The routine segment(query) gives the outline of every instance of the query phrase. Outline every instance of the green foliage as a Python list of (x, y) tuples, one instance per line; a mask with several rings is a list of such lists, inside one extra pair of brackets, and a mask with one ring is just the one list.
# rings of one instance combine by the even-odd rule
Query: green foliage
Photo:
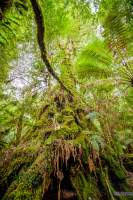
[[(132, 0), (102, 0), (90, 1), (80, 0), (76, 1), (58, 0), (38, 0), (44, 19), (44, 41), (47, 54), (47, 60), (62, 82), (71, 93), (65, 90), (53, 79), (42, 61), (38, 46), (38, 40), (36, 39), (36, 26), (40, 25), (34, 20), (34, 14), (30, 1), (14, 0), (12, 2), (7, 0), (0, 5), (0, 116), (0, 166), (0, 175), (1, 199), (6, 200), (32, 199), (41, 200), (52, 184), (52, 175), (57, 181), (63, 191), (62, 180), (67, 174), (79, 200), (83, 200), (94, 199), (98, 200), (102, 199), (115, 200), (114, 192), (122, 188), (122, 191), (130, 191), (129, 182), (127, 185), (127, 174), (131, 173), (133, 140), (132, 141), (133, 119), (132, 115), (133, 109), (133, 79), (132, 54)], [(20, 87), (17, 92), (15, 90), (16, 86)], [(10, 78), (13, 73), (13, 79)], [(17, 93), (21, 93), (20, 97)]]
[(93, 42), (89, 43), (81, 53), (81, 54), (78, 59), (76, 64), (78, 72), (81, 78), (88, 76), (88, 78), (91, 76), (99, 77), (100, 76), (106, 77), (111, 75), (112, 73), (112, 65), (111, 67), (112, 62), (112, 58), (106, 47), (103, 40), (94, 39)]

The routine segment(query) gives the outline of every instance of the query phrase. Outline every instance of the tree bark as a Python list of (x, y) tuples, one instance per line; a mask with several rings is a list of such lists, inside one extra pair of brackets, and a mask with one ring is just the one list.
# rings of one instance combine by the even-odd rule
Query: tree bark
[(69, 91), (69, 90), (63, 83), (57, 75), (50, 64), (49, 60), (48, 60), (46, 48), (44, 37), (45, 37), (45, 31), (44, 20), (42, 12), (38, 2), (36, 1), (38, 0), (30, 0), (31, 2), (34, 13), (37, 26), (37, 35), (38, 43), (41, 53), (41, 57), (49, 73), (60, 83), (61, 87), (65, 90), (70, 94), (72, 95), (71, 91)]

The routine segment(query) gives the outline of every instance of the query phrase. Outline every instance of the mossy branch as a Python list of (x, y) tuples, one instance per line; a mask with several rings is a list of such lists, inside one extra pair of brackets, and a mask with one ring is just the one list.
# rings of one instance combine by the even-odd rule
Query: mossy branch
[(48, 59), (47, 54), (45, 42), (44, 37), (45, 35), (45, 31), (44, 20), (42, 12), (38, 2), (36, 1), (38, 0), (30, 0), (31, 2), (34, 13), (37, 26), (37, 37), (39, 46), (41, 53), (41, 57), (46, 66), (47, 69), (50, 74), (60, 83), (61, 87), (65, 90), (70, 94), (73, 95), (70, 93), (72, 92), (68, 90), (68, 89), (63, 83), (57, 75), (53, 69)]

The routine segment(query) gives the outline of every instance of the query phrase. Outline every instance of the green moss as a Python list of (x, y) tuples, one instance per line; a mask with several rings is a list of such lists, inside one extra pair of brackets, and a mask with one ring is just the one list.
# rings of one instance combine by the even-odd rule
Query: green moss
[(17, 178), (18, 179), (14, 180), (8, 188), (3, 198), (3, 200), (12, 199), (13, 197), (12, 192), (16, 190), (14, 189), (16, 189), (18, 184), (19, 184), (19, 179)]
[(88, 175), (89, 176), (85, 176), (82, 172), (83, 171), (79, 171), (77, 175), (75, 177), (71, 178), (72, 183), (74, 188), (75, 188), (79, 200), (88, 200), (89, 198), (93, 199), (98, 200), (101, 198), (100, 195), (100, 193), (97, 188), (96, 181), (95, 179)]
[(8, 199), (15, 200), (30, 200), (34, 199), (34, 197), (31, 192), (26, 191), (22, 190), (23, 191), (19, 190), (21, 191), (15, 191), (13, 192), (6, 198), (3, 200), (10, 200)]
[[(88, 157), (90, 153), (93, 158), (93, 148), (91, 144), (90, 131), (92, 135), (96, 134), (95, 129), (88, 119), (86, 119), (84, 110), (84, 103), (80, 102), (78, 98), (73, 102), (69, 104), (59, 112), (54, 101), (54, 97), (50, 98), (50, 103), (48, 109), (41, 113), (41, 117), (39, 114), (35, 120), (36, 122), (26, 135), (23, 136), (20, 142), (17, 147), (14, 147), (13, 157), (3, 171), (3, 182), (7, 182), (7, 190), (5, 193), (3, 200), (30, 200), (34, 199), (37, 200), (41, 200), (42, 198), (43, 191), (47, 188), (50, 183), (50, 177), (51, 173), (55, 170), (55, 166), (53, 164), (53, 160), (57, 160), (58, 163), (58, 158), (55, 158), (55, 149), (59, 148), (64, 154), (64, 147), (68, 148), (68, 152), (72, 153), (74, 146), (76, 150), (75, 157), (78, 157), (75, 163), (71, 162), (69, 168), (73, 168), (76, 171), (78, 167), (78, 172), (72, 177), (70, 173), (72, 183), (77, 193), (79, 200), (88, 200), (89, 196), (92, 199), (98, 200), (101, 198), (100, 193), (98, 188), (102, 188), (109, 200), (113, 191), (113, 185), (110, 171), (102, 173), (98, 162), (96, 164), (95, 176), (94, 175), (93, 173), (89, 174)], [(99, 149), (99, 163), (104, 158), (104, 167), (111, 168), (116, 177), (119, 181), (125, 178), (124, 170), (117, 158), (111, 146), (105, 149), (101, 154)], [(82, 150), (82, 154), (79, 158), (77, 155), (78, 149)], [(127, 190), (126, 185), (122, 184), (125, 191)], [(101, 184), (100, 187), (96, 184), (98, 180)], [(94, 142), (97, 142), (95, 136), (94, 138)], [(58, 143), (59, 139), (62, 143)], [(100, 136), (102, 139), (102, 132)], [(55, 147), (55, 140), (57, 145)], [(97, 176), (97, 181), (96, 178), (94, 177)], [(55, 126), (58, 125), (58, 128)]]
[(42, 198), (43, 193), (43, 189), (42, 184), (41, 186), (37, 188), (34, 192), (34, 200), (41, 200)]
[(63, 109), (62, 114), (62, 116), (72, 116), (74, 113), (72, 108), (68, 105), (64, 108), (66, 109)]

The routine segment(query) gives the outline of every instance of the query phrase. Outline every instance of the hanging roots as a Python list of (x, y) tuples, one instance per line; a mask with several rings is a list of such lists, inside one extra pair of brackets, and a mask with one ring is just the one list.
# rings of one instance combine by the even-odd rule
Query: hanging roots
[(71, 158), (73, 161), (74, 162), (79, 162), (79, 164), (81, 159), (82, 153), (82, 149), (75, 146), (69, 141), (61, 140), (63, 139), (59, 139), (54, 142), (54, 157), (53, 161), (54, 167), (54, 173), (57, 177), (58, 178), (60, 179), (60, 177), (58, 177), (58, 176), (62, 170), (62, 166), (65, 165), (66, 169), (68, 166), (68, 162)]

